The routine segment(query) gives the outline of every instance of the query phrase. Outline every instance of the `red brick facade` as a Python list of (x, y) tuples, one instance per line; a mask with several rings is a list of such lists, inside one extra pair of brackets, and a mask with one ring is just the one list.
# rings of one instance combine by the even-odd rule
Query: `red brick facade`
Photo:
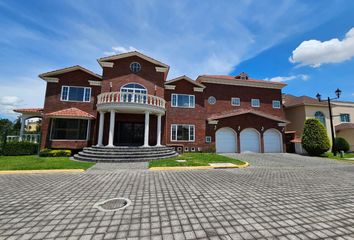
[[(246, 81), (244, 86), (198, 81), (194, 83), (187, 79), (181, 79), (170, 83), (166, 81), (168, 68), (148, 59), (144, 59), (137, 55), (132, 55), (107, 61), (114, 66), (103, 65), (102, 78), (81, 70), (71, 71), (56, 75), (49, 75), (58, 79), (57, 83), (48, 81), (47, 85), (42, 126), (42, 148), (63, 148), (78, 149), (97, 143), (99, 120), (99, 115), (96, 109), (97, 97), (100, 93), (120, 91), (121, 87), (129, 83), (137, 83), (142, 85), (147, 89), (148, 94), (166, 99), (166, 109), (165, 114), (162, 118), (162, 127), (161, 138), (162, 144), (198, 150), (206, 150), (215, 148), (215, 132), (219, 129), (225, 127), (232, 128), (238, 135), (245, 128), (255, 128), (263, 137), (263, 132), (271, 128), (276, 129), (283, 134), (284, 130), (280, 123), (285, 123), (282, 105), (280, 109), (273, 108), (272, 101), (281, 101), (281, 87), (275, 87), (263, 81), (266, 87), (254, 86), (248, 86)], [(50, 138), (51, 121), (47, 114), (72, 107), (82, 110), (96, 117), (91, 123), (89, 141), (67, 141), (63, 140), (53, 141)], [(63, 85), (91, 87), (91, 102), (66, 102), (60, 100)], [(189, 124), (195, 126), (195, 141), (171, 141), (171, 124)], [(171, 98), (172, 94), (186, 94), (195, 96), (195, 108), (188, 108), (172, 107)], [(144, 123), (144, 114), (139, 113), (116, 112), (115, 127), (124, 122)], [(227, 117), (212, 121), (210, 117), (220, 114), (239, 111), (247, 109), (253, 109), (275, 118), (265, 117), (250, 113)], [(157, 136), (157, 119), (156, 115), (150, 115), (149, 134), (149, 145), (155, 145)], [(110, 113), (106, 112), (103, 135), (103, 144), (106, 145), (108, 140), (110, 120)], [(132, 62), (139, 62), (141, 66), (141, 71), (134, 73), (129, 69)], [(251, 99), (260, 99), (260, 107), (254, 109), (251, 105)], [(240, 98), (240, 106), (231, 106), (231, 97)], [(215, 97), (217, 103), (213, 104), (208, 103), (209, 96)], [(206, 136), (211, 136), (211, 142), (206, 144)], [(263, 153), (263, 140), (260, 149)], [(166, 68), (165, 72), (157, 68)], [(93, 80), (97, 84), (89, 84)], [(238, 138), (238, 152), (240, 142)]]

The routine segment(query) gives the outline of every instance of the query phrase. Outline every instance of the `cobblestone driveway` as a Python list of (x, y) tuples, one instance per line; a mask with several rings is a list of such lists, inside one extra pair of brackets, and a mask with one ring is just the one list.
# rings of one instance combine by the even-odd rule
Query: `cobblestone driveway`
[[(146, 164), (128, 165), (99, 164), (84, 174), (54, 174), (0, 175), (0, 239), (170, 239), (332, 239), (354, 239), (354, 164), (316, 158), (309, 158), (286, 154), (249, 154), (232, 156), (249, 161), (253, 165), (245, 169), (226, 170), (149, 172), (146, 168)], [(121, 212), (111, 213), (100, 212), (92, 207), (96, 202), (115, 197), (126, 197), (132, 200), (132, 205)]]

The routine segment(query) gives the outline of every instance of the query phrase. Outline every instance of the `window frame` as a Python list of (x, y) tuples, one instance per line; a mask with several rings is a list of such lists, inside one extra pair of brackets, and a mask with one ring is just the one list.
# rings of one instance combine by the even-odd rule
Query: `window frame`
[[(171, 142), (195, 142), (195, 125), (193, 124), (171, 124), (171, 129), (170, 127), (171, 132), (170, 137)], [(188, 140), (178, 140), (178, 126), (188, 126)], [(175, 139), (173, 139), (173, 134), (174, 136), (173, 130), (174, 132), (174, 127), (176, 127)], [(192, 127), (192, 131), (191, 133), (191, 129)], [(192, 139), (191, 137), (192, 135)]]
[[(76, 118), (52, 118), (50, 126), (50, 141), (89, 141), (91, 125), (91, 121), (90, 119)], [(87, 122), (86, 128), (87, 126), (87, 128), (85, 132), (85, 138), (83, 139), (59, 139), (53, 138), (53, 134), (55, 122), (58, 119), (63, 120), (61, 119), (70, 120), (86, 120)]]
[[(273, 100), (272, 103), (272, 108), (275, 109), (281, 109), (281, 102), (278, 100)], [(274, 103), (278, 103), (279, 105), (277, 108), (276, 106), (275, 108)]]
[(206, 136), (205, 139), (205, 143), (211, 143), (212, 141), (212, 137), (210, 136)]
[[(195, 95), (188, 94), (184, 94), (172, 93), (171, 96), (171, 107), (180, 108), (195, 108)], [(178, 106), (178, 96), (188, 96), (188, 100), (189, 100), (188, 106)], [(191, 103), (191, 99), (193, 100)], [(175, 102), (174, 100), (175, 97)]]
[[(321, 111), (316, 111), (313, 116), (314, 116), (314, 118), (320, 121), (322, 125), (326, 127), (326, 115)], [(321, 115), (321, 118), (323, 118), (323, 122), (322, 123), (322, 119), (317, 118), (320, 116), (316, 117), (317, 112), (318, 113), (322, 114)]]
[[(238, 97), (231, 97), (231, 105), (234, 106), (240, 106), (241, 104), (240, 98)], [(234, 104), (233, 101), (234, 100), (238, 100), (238, 104)]]
[[(340, 122), (343, 123), (350, 123), (351, 121), (350, 114), (348, 113), (340, 113)], [(348, 117), (348, 121), (342, 121), (342, 116), (347, 116)]]
[[(260, 99), (251, 99), (251, 107), (258, 108), (261, 106), (261, 102)], [(259, 105), (257, 106), (253, 104), (253, 100), (254, 101), (257, 100), (258, 100)]]
[[(61, 87), (60, 100), (60, 101), (69, 102), (83, 102), (87, 103), (91, 102), (92, 89), (91, 87), (79, 86), (74, 86), (64, 85)], [(83, 96), (83, 100), (82, 101), (76, 100), (69, 100), (70, 90), (70, 88), (83, 88), (84, 90)], [(66, 99), (63, 98), (64, 87), (65, 88), (67, 88)], [(86, 100), (87, 92), (89, 89), (89, 98), (90, 99)]]
[[(131, 72), (136, 74), (136, 73), (140, 72), (142, 68), (140, 63), (136, 61), (134, 61), (129, 64), (129, 68)], [(139, 70), (135, 71), (133, 69), (137, 70), (134, 68), (133, 67), (134, 63), (135, 64), (140, 67), (137, 69)]]

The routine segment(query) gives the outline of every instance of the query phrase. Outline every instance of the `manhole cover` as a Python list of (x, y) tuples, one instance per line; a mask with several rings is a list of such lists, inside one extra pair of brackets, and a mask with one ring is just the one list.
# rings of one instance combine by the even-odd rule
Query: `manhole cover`
[(96, 208), (101, 211), (108, 212), (116, 211), (124, 209), (130, 205), (131, 203), (131, 201), (129, 199), (125, 198), (112, 198), (114, 199), (110, 199), (100, 202), (97, 203), (92, 207)]

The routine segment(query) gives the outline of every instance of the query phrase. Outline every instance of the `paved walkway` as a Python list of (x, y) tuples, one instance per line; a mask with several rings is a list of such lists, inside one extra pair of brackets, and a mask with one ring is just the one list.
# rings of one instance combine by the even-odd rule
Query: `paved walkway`
[[(151, 172), (146, 169), (146, 164), (119, 165), (109, 164), (99, 164), (85, 173), (67, 174), (0, 175), (0, 239), (225, 239), (354, 239), (354, 164), (316, 158), (309, 158), (287, 154), (246, 154), (232, 156), (249, 161), (253, 165), (245, 169), (194, 171), (179, 171)], [(116, 197), (126, 197), (132, 200), (132, 205), (120, 212), (110, 213), (101, 212), (92, 207), (96, 202)]]

